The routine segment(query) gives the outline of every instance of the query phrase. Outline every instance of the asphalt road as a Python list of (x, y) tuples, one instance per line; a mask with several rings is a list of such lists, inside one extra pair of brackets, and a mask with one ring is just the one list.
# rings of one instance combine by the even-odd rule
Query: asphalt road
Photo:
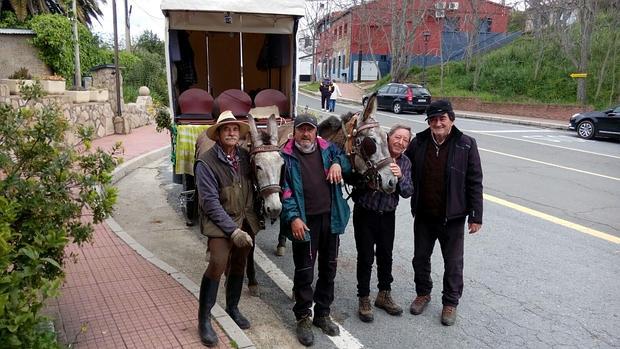
[[(611, 141), (583, 141), (570, 132), (458, 118), (455, 125), (477, 139), (483, 164), (485, 201), (483, 230), (479, 233), (465, 237), (465, 287), (455, 326), (445, 327), (440, 324), (442, 262), (438, 246), (433, 257), (433, 300), (424, 314), (415, 317), (406, 311), (401, 317), (392, 317), (375, 308), (375, 321), (369, 325), (358, 320), (355, 275), (356, 256), (351, 223), (342, 237), (332, 317), (339, 322), (347, 335), (332, 341), (315, 330), (317, 348), (351, 347), (382, 348), (541, 348), (554, 347), (607, 348), (620, 346), (620, 240), (620, 143)], [(277, 238), (277, 223), (259, 234), (257, 244), (264, 255), (258, 275), (262, 290), (260, 301), (244, 295), (241, 308), (252, 309), (253, 331), (248, 335), (261, 347), (294, 347), (294, 319), (289, 298), (293, 267), (289, 242), (285, 257), (276, 257), (273, 253)], [(402, 200), (397, 212), (393, 296), (407, 310), (414, 295), (412, 263), (413, 250), (412, 221), (407, 200)], [(152, 178), (181, 223), (176, 197), (182, 188), (170, 183), (170, 167), (162, 161), (145, 169), (158, 174)], [(184, 265), (197, 274), (196, 259), (184, 261), (173, 249), (175, 238), (157, 245), (147, 228), (140, 238), (172, 265)], [(416, 114), (395, 114), (379, 111), (377, 118), (383, 127), (403, 122), (418, 132), (425, 128), (424, 117)], [(145, 175), (121, 181), (120, 206), (129, 209), (140, 193), (129, 190), (139, 182), (146, 186)], [(300, 96), (300, 104), (316, 110), (319, 104), (317, 99)], [(182, 233), (193, 238), (194, 244), (203, 245), (196, 227)], [(339, 113), (362, 108), (339, 103), (335, 109)], [(128, 211), (115, 216), (121, 225), (133, 218)], [(269, 331), (281, 338), (284, 329), (284, 340), (268, 342)], [(376, 295), (376, 276), (373, 274), (371, 295)]]

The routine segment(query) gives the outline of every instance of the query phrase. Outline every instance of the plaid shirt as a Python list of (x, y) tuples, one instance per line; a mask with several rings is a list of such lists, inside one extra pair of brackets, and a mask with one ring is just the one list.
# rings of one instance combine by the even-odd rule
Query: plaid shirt
[(365, 209), (380, 212), (388, 212), (396, 210), (397, 204), (398, 206), (399, 197), (407, 198), (411, 196), (414, 190), (411, 178), (411, 163), (408, 157), (403, 154), (395, 160), (401, 170), (402, 175), (398, 182), (396, 190), (393, 194), (388, 194), (366, 188), (356, 188), (353, 193), (352, 197), (355, 204), (361, 205)]

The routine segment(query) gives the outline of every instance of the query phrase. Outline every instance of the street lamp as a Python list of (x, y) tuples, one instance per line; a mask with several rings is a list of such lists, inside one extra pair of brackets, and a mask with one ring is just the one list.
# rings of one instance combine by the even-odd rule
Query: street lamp
[(424, 46), (424, 51), (423, 70), (422, 86), (426, 87), (426, 68), (427, 60), (428, 46), (428, 42), (431, 34), (428, 30), (423, 32)]

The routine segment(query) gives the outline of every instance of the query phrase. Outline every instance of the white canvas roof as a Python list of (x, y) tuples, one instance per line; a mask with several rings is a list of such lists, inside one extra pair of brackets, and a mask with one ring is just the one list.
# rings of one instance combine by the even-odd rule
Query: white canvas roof
[(193, 11), (216, 12), (250, 13), (261, 14), (273, 14), (297, 16), (305, 16), (305, 5), (303, 0), (161, 0), (161, 11)]

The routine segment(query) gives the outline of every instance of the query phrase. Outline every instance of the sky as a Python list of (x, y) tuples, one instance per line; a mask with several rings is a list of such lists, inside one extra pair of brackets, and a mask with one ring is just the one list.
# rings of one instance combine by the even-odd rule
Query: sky
[[(155, 33), (162, 40), (164, 39), (165, 23), (163, 14), (160, 9), (160, 0), (144, 0), (140, 1), (132, 0), (128, 0), (128, 5), (132, 7), (130, 18), (130, 31), (132, 38), (136, 38), (145, 31), (149, 30)], [(99, 4), (104, 16), (100, 19), (101, 23), (94, 21), (92, 31), (99, 34), (107, 41), (113, 42), (113, 21), (112, 0), (107, 0), (107, 4)], [(118, 30), (119, 42), (123, 42), (125, 35), (124, 29), (125, 25), (124, 6), (125, 0), (116, 0), (118, 23)]]
[[(131, 28), (130, 29), (132, 38), (136, 38), (146, 30), (150, 30), (156, 34), (160, 39), (164, 40), (165, 23), (163, 14), (160, 9), (161, 0), (126, 0), (132, 8), (130, 19)], [(107, 0), (107, 5), (99, 4), (104, 16), (100, 19), (101, 25), (94, 20), (93, 31), (101, 35), (107, 42), (113, 42), (113, 25), (112, 0)], [(116, 0), (117, 9), (119, 42), (123, 42), (125, 37), (124, 28), (125, 19), (124, 16), (124, 0)], [(508, 5), (519, 2), (516, 0), (508, 0), (504, 2)], [(502, 0), (491, 0), (500, 4)], [(256, 0), (259, 1), (270, 1), (268, 0)]]

